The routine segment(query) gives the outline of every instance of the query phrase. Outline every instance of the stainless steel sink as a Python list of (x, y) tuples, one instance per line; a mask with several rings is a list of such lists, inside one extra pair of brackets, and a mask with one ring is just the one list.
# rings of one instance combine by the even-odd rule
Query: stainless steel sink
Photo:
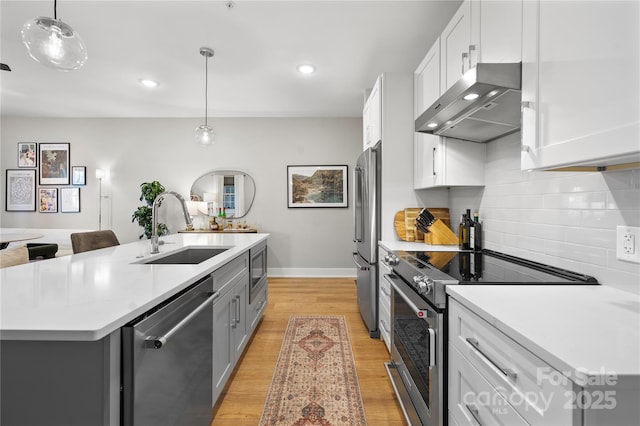
[(138, 262), (144, 264), (198, 264), (228, 250), (230, 248), (212, 247), (189, 247), (164, 256), (154, 257), (150, 259)]

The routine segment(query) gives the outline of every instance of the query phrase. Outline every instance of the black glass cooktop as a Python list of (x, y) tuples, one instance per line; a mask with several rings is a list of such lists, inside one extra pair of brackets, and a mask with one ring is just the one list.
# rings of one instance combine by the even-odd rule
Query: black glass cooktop
[(457, 281), (458, 285), (473, 284), (597, 284), (597, 280), (593, 277), (521, 258), (485, 249), (480, 251), (463, 251), (457, 252), (423, 251), (415, 252), (400, 251), (395, 253), (401, 260), (401, 264), (400, 269), (406, 269), (402, 275), (419, 274), (430, 276), (436, 279), (442, 279), (443, 273)]

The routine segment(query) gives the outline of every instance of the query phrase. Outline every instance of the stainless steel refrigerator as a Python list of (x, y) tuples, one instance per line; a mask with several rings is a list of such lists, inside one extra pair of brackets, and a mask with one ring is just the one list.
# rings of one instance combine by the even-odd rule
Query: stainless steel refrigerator
[(357, 268), (357, 297), (360, 313), (372, 339), (379, 337), (378, 322), (378, 270), (377, 266), (378, 254), (378, 241), (380, 237), (380, 227), (381, 203), (380, 199), (381, 153), (381, 142), (366, 150), (358, 157), (354, 172), (354, 241), (356, 245), (356, 250), (352, 256)]

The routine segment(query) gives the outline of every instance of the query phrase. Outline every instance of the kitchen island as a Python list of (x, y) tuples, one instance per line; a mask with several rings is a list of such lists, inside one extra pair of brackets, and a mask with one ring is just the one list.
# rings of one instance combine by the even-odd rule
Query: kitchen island
[[(210, 275), (242, 256), (247, 257), (252, 248), (265, 244), (269, 234), (179, 234), (161, 238), (160, 254), (150, 255), (148, 240), (2, 269), (0, 273), (0, 317), (2, 401), (0, 424), (9, 424), (120, 425), (121, 327)], [(223, 247), (227, 250), (198, 264), (146, 264), (142, 263), (185, 248), (207, 246)]]

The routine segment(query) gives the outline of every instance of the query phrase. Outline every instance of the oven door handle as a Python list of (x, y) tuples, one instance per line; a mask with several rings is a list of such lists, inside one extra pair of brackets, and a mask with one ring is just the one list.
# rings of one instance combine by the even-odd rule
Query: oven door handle
[[(412, 301), (407, 298), (403, 296), (403, 290), (399, 287), (398, 283), (398, 279), (390, 275), (385, 275), (385, 278), (390, 282), (392, 286), (395, 290), (402, 298), (405, 303), (414, 311), (419, 318), (425, 318), (427, 314), (425, 313), (429, 310), (423, 309), (419, 309)], [(436, 367), (436, 358), (435, 350), (432, 349), (436, 347), (436, 332), (432, 327), (428, 327), (430, 349), (429, 352), (429, 367)]]
[(423, 309), (419, 309), (414, 303), (403, 295), (403, 289), (400, 288), (398, 284), (398, 278), (392, 277), (394, 276), (387, 275), (389, 281), (398, 294), (400, 294), (402, 298), (416, 314), (416, 316), (421, 318), (425, 316), (427, 310)]
[(429, 360), (429, 367), (435, 367), (436, 365), (436, 351), (433, 349), (436, 348), (436, 334), (435, 330), (429, 327), (428, 329), (430, 341)]

